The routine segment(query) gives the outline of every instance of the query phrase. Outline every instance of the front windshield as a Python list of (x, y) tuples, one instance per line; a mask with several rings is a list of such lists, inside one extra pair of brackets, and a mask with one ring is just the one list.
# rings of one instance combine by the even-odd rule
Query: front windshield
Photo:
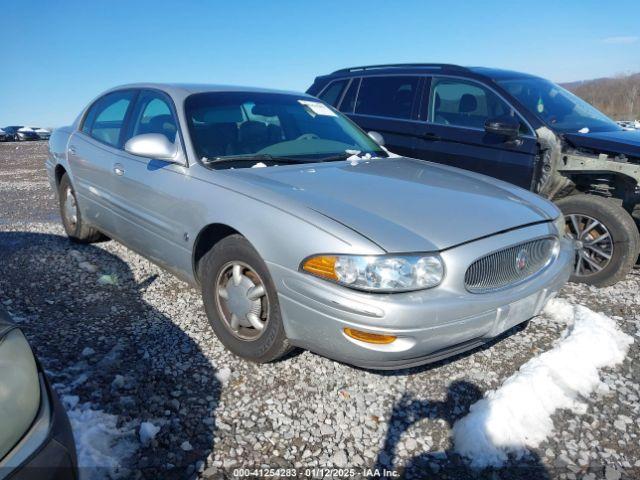
[(621, 130), (618, 125), (601, 112), (580, 98), (559, 86), (547, 80), (536, 78), (518, 78), (514, 79), (501, 80), (497, 82), (529, 110), (540, 118), (553, 129), (563, 133), (582, 133)]
[[(226, 166), (230, 166), (235, 158), (270, 158), (304, 162), (323, 161), (356, 155), (387, 156), (383, 149), (348, 119), (318, 100), (289, 94), (250, 92), (208, 92), (189, 96), (185, 102), (185, 110), (189, 129), (196, 154), (204, 161), (230, 161)], [(248, 164), (232, 166), (252, 166)]]

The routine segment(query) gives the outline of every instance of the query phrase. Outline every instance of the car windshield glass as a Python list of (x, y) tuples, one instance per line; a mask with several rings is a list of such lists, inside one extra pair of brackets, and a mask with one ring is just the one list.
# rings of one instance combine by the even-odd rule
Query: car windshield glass
[(603, 131), (612, 131), (622, 129), (616, 123), (601, 112), (580, 98), (561, 87), (547, 80), (535, 78), (518, 78), (514, 79), (500, 80), (497, 82), (523, 104), (526, 108), (539, 117), (553, 129), (563, 133), (583, 133)]
[[(209, 165), (220, 165), (226, 167), (252, 167), (251, 162), (245, 161), (255, 156), (257, 160), (270, 160), (269, 165), (299, 162), (315, 162), (337, 160), (354, 154), (387, 157), (385, 151), (367, 135), (348, 119), (322, 102), (311, 98), (288, 94), (252, 92), (208, 92), (192, 95), (185, 100), (185, 111), (191, 138), (197, 155)], [(233, 162), (234, 157), (238, 158), (239, 162)], [(287, 161), (277, 162), (279, 158)]]

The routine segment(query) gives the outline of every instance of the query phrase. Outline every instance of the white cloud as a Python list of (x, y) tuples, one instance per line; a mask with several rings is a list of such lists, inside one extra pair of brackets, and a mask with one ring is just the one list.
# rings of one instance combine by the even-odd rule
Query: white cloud
[(606, 44), (618, 44), (616, 45), (625, 44), (633, 44), (637, 42), (640, 38), (640, 37), (636, 36), (613, 36), (607, 37), (602, 39), (602, 42)]

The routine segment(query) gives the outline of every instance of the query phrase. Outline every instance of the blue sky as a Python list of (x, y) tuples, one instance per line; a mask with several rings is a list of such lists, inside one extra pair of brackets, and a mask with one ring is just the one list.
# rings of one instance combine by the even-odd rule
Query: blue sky
[(640, 4), (639, 0), (595, 1), (433, 1), (410, 0), (393, 2), (324, 0), (320, 2), (278, 0), (266, 1), (129, 1), (45, 0), (4, 4), (0, 21), (0, 125), (17, 124), (56, 126), (71, 122), (83, 106), (101, 91), (119, 84), (141, 81), (165, 81), (234, 84), (305, 90), (317, 75), (350, 65), (424, 61), (502, 67), (538, 74), (559, 82), (640, 71)]

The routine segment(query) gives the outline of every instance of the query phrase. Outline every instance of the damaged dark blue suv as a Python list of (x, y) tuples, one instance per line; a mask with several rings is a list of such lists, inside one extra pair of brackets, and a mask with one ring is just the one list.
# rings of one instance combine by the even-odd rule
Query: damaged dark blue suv
[(640, 252), (640, 187), (640, 131), (626, 131), (592, 106), (561, 87), (547, 80), (523, 73), (479, 67), (466, 67), (444, 64), (398, 64), (347, 68), (317, 78), (307, 93), (317, 96), (347, 115), (376, 139), (383, 140), (389, 150), (400, 155), (442, 163), (486, 174), (518, 185), (555, 201), (565, 214), (567, 234), (575, 239), (577, 247), (576, 263), (572, 280), (600, 286), (610, 285), (621, 279), (633, 268)]

